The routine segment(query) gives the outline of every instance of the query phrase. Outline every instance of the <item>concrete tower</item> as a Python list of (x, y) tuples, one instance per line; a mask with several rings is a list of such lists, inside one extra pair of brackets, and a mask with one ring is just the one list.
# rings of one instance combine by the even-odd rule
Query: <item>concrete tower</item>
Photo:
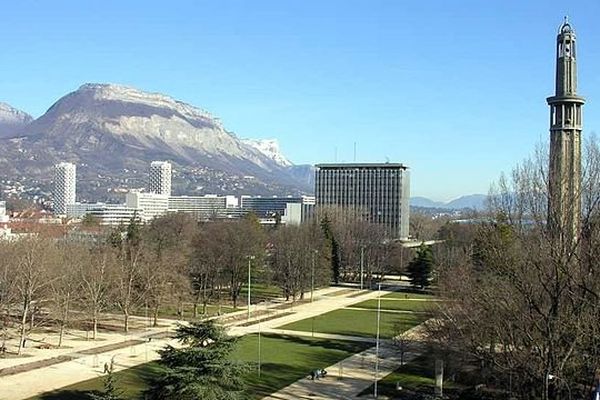
[(560, 26), (557, 37), (556, 66), (556, 80), (555, 95), (547, 99), (550, 109), (550, 146), (548, 226), (552, 235), (566, 243), (577, 237), (579, 233), (581, 210), (581, 153), (582, 107), (585, 99), (577, 95), (576, 42), (575, 32), (565, 16), (565, 22)]
[(55, 215), (64, 216), (67, 212), (67, 204), (74, 204), (76, 200), (76, 167), (74, 163), (62, 162), (55, 165), (54, 172), (54, 180), (53, 197), (54, 213)]
[(164, 161), (152, 161), (150, 168), (149, 191), (153, 193), (161, 194), (171, 196), (171, 163)]

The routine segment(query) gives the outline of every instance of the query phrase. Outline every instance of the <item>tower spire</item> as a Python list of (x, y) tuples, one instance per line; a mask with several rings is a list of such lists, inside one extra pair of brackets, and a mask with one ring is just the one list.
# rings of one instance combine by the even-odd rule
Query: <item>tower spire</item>
[(581, 143), (582, 121), (582, 107), (585, 101), (583, 97), (577, 96), (577, 69), (576, 63), (577, 57), (575, 32), (565, 15), (564, 21), (559, 28), (556, 51), (556, 74), (555, 95), (547, 99), (550, 109), (550, 148), (548, 226), (552, 235), (563, 243), (570, 243), (579, 235), (581, 208)]

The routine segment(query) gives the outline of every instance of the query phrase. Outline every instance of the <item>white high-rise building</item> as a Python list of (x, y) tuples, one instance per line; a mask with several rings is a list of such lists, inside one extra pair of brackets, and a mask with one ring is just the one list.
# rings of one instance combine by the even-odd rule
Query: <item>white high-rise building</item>
[(171, 164), (166, 161), (153, 161), (150, 166), (149, 189), (150, 192), (153, 193), (170, 196), (171, 194)]
[(67, 204), (74, 204), (76, 200), (76, 167), (74, 163), (62, 162), (55, 165), (54, 172), (54, 187), (53, 192), (54, 214), (57, 215), (66, 215), (67, 211)]

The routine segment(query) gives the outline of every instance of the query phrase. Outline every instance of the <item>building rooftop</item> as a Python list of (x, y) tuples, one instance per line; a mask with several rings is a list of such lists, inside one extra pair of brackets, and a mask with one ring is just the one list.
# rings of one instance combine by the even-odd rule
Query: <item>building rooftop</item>
[(323, 163), (314, 165), (317, 168), (391, 168), (398, 169), (396, 168), (408, 169), (409, 167), (401, 163)]

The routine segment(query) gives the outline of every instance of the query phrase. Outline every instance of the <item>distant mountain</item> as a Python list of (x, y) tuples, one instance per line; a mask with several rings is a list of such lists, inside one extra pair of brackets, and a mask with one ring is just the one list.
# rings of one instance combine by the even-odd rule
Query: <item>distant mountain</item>
[(410, 201), (410, 205), (414, 207), (432, 208), (451, 209), (460, 209), (469, 208), (479, 210), (484, 209), (486, 205), (487, 195), (479, 194), (475, 194), (471, 195), (465, 195), (448, 202), (437, 202), (424, 197), (411, 197)]
[(243, 143), (257, 150), (278, 164), (284, 167), (289, 167), (293, 165), (286, 157), (281, 151), (277, 139), (242, 139)]
[(315, 181), (315, 167), (312, 165), (305, 164), (301, 165), (293, 165), (288, 167), (288, 171), (293, 177), (304, 185), (308, 185), (312, 189), (314, 189)]
[(419, 196), (415, 197), (411, 197), (410, 200), (410, 205), (414, 207), (435, 208), (443, 208), (445, 205), (445, 203), (441, 202), (434, 201), (430, 199), (424, 197), (420, 197)]
[(110, 84), (86, 84), (61, 98), (43, 115), (34, 121), (24, 123), (17, 137), (0, 139), (0, 179), (10, 177), (31, 177), (31, 183), (47, 191), (50, 185), (52, 165), (59, 161), (70, 161), (78, 164), (78, 191), (81, 199), (106, 200), (116, 197), (111, 192), (121, 192), (126, 188), (146, 186), (148, 163), (153, 160), (170, 160), (174, 165), (174, 193), (298, 194), (311, 192), (313, 188), (290, 171), (291, 163), (279, 152), (275, 142), (271, 146), (251, 145), (225, 129), (220, 120), (206, 111), (161, 94), (144, 92), (130, 87)]
[(0, 138), (15, 136), (19, 134), (25, 126), (27, 126), (33, 119), (30, 115), (7, 104), (0, 102)]
[(468, 195), (462, 196), (445, 204), (447, 208), (458, 209), (469, 208), (473, 209), (480, 210), (485, 208), (488, 195), (478, 194)]

